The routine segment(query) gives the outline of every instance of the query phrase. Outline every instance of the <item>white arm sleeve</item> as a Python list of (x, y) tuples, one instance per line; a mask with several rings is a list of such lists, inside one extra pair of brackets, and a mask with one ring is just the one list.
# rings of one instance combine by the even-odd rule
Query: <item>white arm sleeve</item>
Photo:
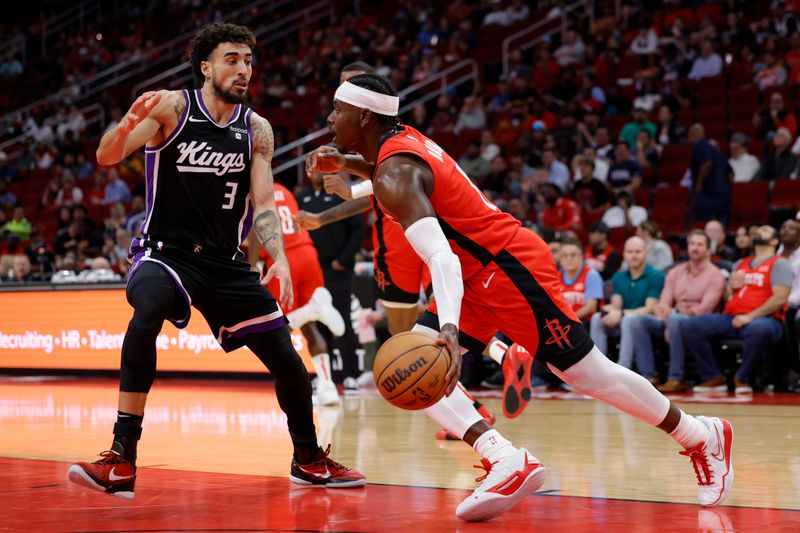
[(452, 251), (446, 238), (435, 217), (425, 217), (413, 223), (405, 231), (405, 236), (414, 249), (427, 265), (431, 273), (432, 285), (438, 313), (440, 327), (449, 322), (458, 328), (462, 298), (464, 292), (460, 262), (457, 257)]
[(361, 182), (351, 186), (351, 193), (352, 199), (356, 199), (373, 194), (373, 185), (371, 180), (368, 179)]

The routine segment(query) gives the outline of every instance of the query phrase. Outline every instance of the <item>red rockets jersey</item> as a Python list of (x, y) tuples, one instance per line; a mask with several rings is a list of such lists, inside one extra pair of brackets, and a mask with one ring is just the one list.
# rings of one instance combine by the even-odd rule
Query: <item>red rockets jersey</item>
[(562, 286), (562, 293), (570, 307), (577, 313), (586, 303), (585, 293), (586, 287), (586, 279), (587, 275), (590, 270), (588, 267), (584, 266), (579, 276), (575, 279), (573, 283), (568, 285), (563, 279), (563, 275), (559, 276)]
[[(777, 254), (754, 269), (751, 266), (752, 257), (744, 258), (734, 272), (742, 272), (746, 275), (744, 285), (733, 293), (726, 305), (723, 312), (727, 314), (746, 314), (759, 307), (773, 295), (771, 280), (773, 264), (781, 257)], [(782, 318), (784, 312), (780, 311), (775, 314), (776, 318)]]
[[(441, 226), (454, 252), (459, 258), (465, 280), (482, 269), (510, 242), (520, 228), (520, 223), (512, 216), (501, 211), (487, 199), (483, 195), (457, 163), (433, 141), (409, 126), (402, 126), (402, 131), (386, 140), (380, 148), (375, 169), (389, 157), (400, 154), (409, 154), (424, 160), (430, 168), (434, 178), (433, 192), (429, 198)], [(388, 217), (397, 220), (384, 209)]]

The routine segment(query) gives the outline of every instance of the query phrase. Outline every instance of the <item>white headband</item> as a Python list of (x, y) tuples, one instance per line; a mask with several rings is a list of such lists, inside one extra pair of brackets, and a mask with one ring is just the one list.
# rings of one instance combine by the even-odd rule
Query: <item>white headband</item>
[(394, 116), (398, 116), (399, 104), (399, 97), (381, 94), (346, 81), (338, 87), (334, 97), (335, 99), (355, 106), (361, 108), (367, 109), (381, 115)]

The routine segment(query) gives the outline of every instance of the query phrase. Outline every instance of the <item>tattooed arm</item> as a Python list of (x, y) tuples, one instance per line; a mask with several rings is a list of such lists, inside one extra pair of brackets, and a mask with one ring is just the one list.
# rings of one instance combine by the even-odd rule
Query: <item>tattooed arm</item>
[(276, 277), (280, 283), (280, 303), (285, 309), (293, 306), (293, 293), (288, 262), (285, 253), (282, 234), (274, 197), (274, 189), (271, 165), (274, 148), (274, 139), (271, 126), (267, 120), (254, 113), (250, 116), (253, 135), (253, 160), (251, 166), (251, 197), (254, 209), (253, 230), (261, 243), (273, 261), (262, 282), (264, 286)]
[(153, 146), (158, 145), (172, 133), (178, 125), (184, 110), (187, 104), (183, 93), (179, 91), (149, 91), (142, 94), (131, 106), (129, 110), (116, 126), (103, 135), (96, 154), (99, 165), (103, 166), (116, 164), (146, 144)]
[(349, 200), (323, 211), (319, 213), (311, 213), (304, 211), (299, 211), (295, 216), (295, 220), (300, 227), (307, 230), (313, 230), (331, 223), (339, 221), (364, 212), (370, 209), (371, 205), (369, 197), (364, 197), (353, 200)]

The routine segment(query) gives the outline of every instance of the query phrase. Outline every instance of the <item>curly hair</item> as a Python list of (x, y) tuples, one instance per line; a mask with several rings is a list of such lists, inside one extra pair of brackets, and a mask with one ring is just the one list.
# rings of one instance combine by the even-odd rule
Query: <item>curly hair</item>
[(210, 55), (219, 44), (224, 43), (244, 44), (254, 50), (256, 41), (254, 33), (248, 27), (222, 22), (217, 22), (204, 28), (194, 36), (189, 45), (190, 51), (190, 61), (194, 77), (198, 85), (202, 85), (206, 79), (201, 70), (201, 62), (208, 60)]

